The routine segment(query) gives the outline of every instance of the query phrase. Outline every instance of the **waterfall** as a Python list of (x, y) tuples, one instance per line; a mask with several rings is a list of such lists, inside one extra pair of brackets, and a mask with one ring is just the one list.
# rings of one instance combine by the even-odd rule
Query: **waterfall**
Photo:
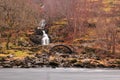
[(42, 29), (44, 29), (46, 25), (46, 20), (44, 19), (42, 19), (39, 25), (41, 28)]
[(42, 45), (49, 45), (50, 41), (49, 37), (48, 36), (44, 30), (42, 31), (43, 33), (42, 42), (41, 40)]

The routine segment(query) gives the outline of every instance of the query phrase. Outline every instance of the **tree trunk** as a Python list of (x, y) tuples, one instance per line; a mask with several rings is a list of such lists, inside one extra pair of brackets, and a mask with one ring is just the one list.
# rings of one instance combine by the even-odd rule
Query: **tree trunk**
[(116, 48), (115, 44), (113, 44), (112, 51), (113, 54), (116, 53), (115, 46)]
[(116, 40), (115, 36), (116, 36), (113, 32), (112, 42), (113, 40), (112, 45), (113, 43), (112, 48), (112, 52), (113, 54), (117, 51), (115, 50), (116, 48)]
[(6, 45), (6, 49), (10, 49), (9, 45), (11, 36), (13, 34), (10, 33), (9, 35), (8, 33)]

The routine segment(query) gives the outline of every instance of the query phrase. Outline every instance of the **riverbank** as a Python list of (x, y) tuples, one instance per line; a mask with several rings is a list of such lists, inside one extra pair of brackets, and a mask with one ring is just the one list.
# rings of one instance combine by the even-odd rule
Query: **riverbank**
[(49, 67), (54, 68), (111, 68), (120, 69), (120, 59), (113, 59), (108, 57), (104, 58), (101, 58), (96, 56), (88, 57), (88, 55), (84, 54), (55, 54), (49, 55), (49, 53), (44, 53), (42, 54), (35, 54), (32, 56), (28, 56), (24, 58), (21, 59), (19, 58), (16, 59), (16, 58), (8, 56), (9, 57), (4, 57), (0, 58), (0, 68), (44, 68), (46, 67), (51, 68)]

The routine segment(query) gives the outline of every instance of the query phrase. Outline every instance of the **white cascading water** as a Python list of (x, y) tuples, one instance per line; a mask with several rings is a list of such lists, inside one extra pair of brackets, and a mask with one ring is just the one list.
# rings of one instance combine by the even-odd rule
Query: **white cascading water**
[(41, 32), (43, 32), (43, 36), (42, 40), (41, 44), (42, 42), (42, 45), (49, 45), (50, 41), (49, 37), (48, 36), (44, 30)]

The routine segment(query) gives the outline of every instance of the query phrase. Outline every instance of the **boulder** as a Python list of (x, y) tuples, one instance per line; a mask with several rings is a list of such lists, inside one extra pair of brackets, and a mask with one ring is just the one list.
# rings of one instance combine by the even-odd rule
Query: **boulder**
[(73, 67), (78, 67), (83, 68), (82, 62), (80, 61), (75, 63), (74, 62)]
[(41, 42), (42, 36), (40, 35), (32, 35), (29, 37), (31, 41), (35, 44), (41, 44)]
[(49, 63), (49, 67), (50, 66), (53, 68), (55, 68), (59, 66), (59, 63), (54, 61), (50, 61)]
[(13, 64), (12, 66), (10, 61), (4, 61), (2, 64), (3, 68), (12, 68), (13, 66)]

